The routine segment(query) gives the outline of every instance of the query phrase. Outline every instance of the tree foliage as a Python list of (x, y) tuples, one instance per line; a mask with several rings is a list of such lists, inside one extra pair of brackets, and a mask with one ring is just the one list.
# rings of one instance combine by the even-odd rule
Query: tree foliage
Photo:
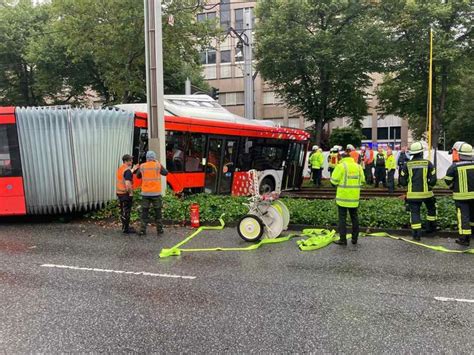
[(429, 32), (431, 27), (434, 33), (433, 68), (433, 145), (438, 145), (441, 131), (450, 127), (450, 123), (455, 117), (459, 101), (456, 97), (463, 79), (462, 71), (466, 58), (473, 55), (472, 38), (473, 2), (468, 0), (451, 0), (447, 1), (431, 0), (422, 1), (384, 0), (381, 4), (379, 14), (384, 24), (391, 31), (388, 48), (392, 64), (378, 92), (382, 108), (385, 112), (398, 114), (409, 118), (409, 123), (417, 138), (421, 137), (426, 130), (429, 65)]
[(362, 134), (361, 130), (357, 128), (347, 127), (342, 128), (337, 128), (333, 129), (329, 138), (329, 142), (331, 147), (337, 145), (341, 146), (345, 148), (348, 144), (352, 144), (355, 147), (361, 147), (361, 141), (366, 138)]
[[(1, 61), (20, 63), (18, 67), (0, 66), (0, 77), (9, 79), (5, 87), (0, 82), (0, 103), (5, 104), (29, 104), (82, 102), (90, 92), (98, 93), (105, 103), (128, 102), (142, 102), (146, 100), (146, 85), (143, 2), (134, 0), (55, 0), (50, 4), (32, 6), (30, 1), (22, 0), (18, 6), (0, 10), (0, 40), (6, 38), (0, 42), (1, 54), (6, 47), (10, 53), (8, 58), (1, 57)], [(202, 77), (198, 48), (207, 46), (216, 33), (216, 23), (197, 23), (194, 18), (199, 9), (190, 5), (196, 3), (191, 0), (166, 2), (163, 21), (164, 81), (165, 93), (173, 94), (183, 92), (186, 77), (190, 77), (193, 82), (200, 86), (206, 86)], [(168, 15), (173, 15), (174, 25), (167, 24)], [(28, 87), (28, 96), (21, 83)]]
[(365, 98), (365, 89), (370, 83), (369, 72), (383, 70), (383, 31), (376, 22), (370, 21), (372, 9), (370, 2), (343, 0), (313, 0), (309, 1), (291, 0), (261, 0), (256, 8), (259, 21), (256, 32), (256, 47), (257, 67), (263, 78), (271, 84), (288, 105), (302, 112), (307, 119), (315, 123), (316, 135), (316, 142), (320, 144), (323, 125), (338, 117), (350, 117), (357, 126), (363, 116), (367, 114), (367, 106)]

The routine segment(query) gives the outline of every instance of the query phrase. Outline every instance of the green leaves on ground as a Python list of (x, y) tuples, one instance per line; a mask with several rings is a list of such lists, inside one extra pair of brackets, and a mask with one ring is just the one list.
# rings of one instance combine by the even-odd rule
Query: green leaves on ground
[[(163, 219), (179, 223), (189, 221), (189, 212), (191, 203), (198, 203), (200, 207), (200, 218), (202, 224), (218, 222), (218, 218), (225, 212), (224, 219), (226, 223), (238, 221), (248, 210), (244, 203), (248, 202), (247, 198), (201, 194), (193, 195), (183, 199), (178, 198), (170, 193), (164, 199)], [(409, 228), (410, 221), (409, 213), (405, 211), (405, 202), (397, 198), (379, 198), (368, 200), (362, 200), (359, 210), (360, 225), (365, 227), (395, 229), (402, 228)], [(333, 200), (312, 200), (283, 198), (282, 201), (288, 206), (291, 215), (290, 224), (300, 224), (318, 227), (329, 227), (337, 225), (338, 218), (337, 213), (337, 206)], [(456, 213), (453, 200), (449, 198), (438, 198), (438, 205), (439, 227), (448, 230), (455, 230), (457, 225)], [(114, 219), (119, 220), (119, 211), (117, 203), (113, 201), (106, 208), (89, 214), (90, 218), (95, 220), (108, 219)], [(136, 194), (132, 216), (132, 221), (139, 221), (139, 206), (140, 196)]]

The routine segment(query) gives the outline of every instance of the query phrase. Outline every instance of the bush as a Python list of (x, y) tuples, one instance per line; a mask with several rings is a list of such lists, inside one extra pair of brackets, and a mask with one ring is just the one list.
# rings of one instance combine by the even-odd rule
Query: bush
[[(226, 223), (239, 221), (240, 217), (247, 213), (247, 207), (243, 205), (248, 200), (243, 197), (237, 197), (202, 194), (193, 195), (185, 198), (178, 198), (169, 192), (164, 199), (163, 219), (178, 222), (189, 221), (189, 208), (192, 203), (198, 203), (200, 207), (200, 219), (203, 224), (217, 222), (222, 213), (225, 213), (224, 219)], [(365, 227), (397, 229), (410, 227), (409, 213), (405, 211), (405, 206), (402, 200), (395, 198), (380, 198), (368, 200), (362, 200), (359, 210), (360, 225)], [(337, 206), (333, 200), (313, 200), (285, 198), (281, 200), (288, 206), (291, 215), (290, 224), (301, 224), (322, 227), (337, 226)], [(438, 198), (438, 207), (439, 227), (448, 230), (457, 228), (457, 221), (454, 203), (451, 198)], [(87, 215), (94, 220), (111, 219), (119, 219), (119, 210), (117, 202), (113, 201), (103, 209)], [(139, 220), (139, 203), (141, 196), (136, 194), (131, 218), (133, 222)]]

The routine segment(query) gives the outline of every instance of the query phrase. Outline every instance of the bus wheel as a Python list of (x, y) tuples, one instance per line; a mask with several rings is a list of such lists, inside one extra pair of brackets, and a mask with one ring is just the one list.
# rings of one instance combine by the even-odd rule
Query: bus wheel
[(238, 224), (238, 232), (240, 237), (244, 240), (248, 242), (252, 242), (257, 241), (261, 238), (264, 232), (264, 225), (262, 220), (258, 217), (254, 215), (249, 214), (242, 217)]
[(272, 177), (265, 177), (260, 184), (259, 192), (260, 194), (261, 195), (275, 191), (275, 183)]

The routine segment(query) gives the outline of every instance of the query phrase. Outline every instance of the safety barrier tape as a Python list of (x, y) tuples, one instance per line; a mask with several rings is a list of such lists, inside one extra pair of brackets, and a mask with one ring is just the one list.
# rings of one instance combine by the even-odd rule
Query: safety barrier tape
[[(184, 240), (169, 249), (163, 248), (159, 255), (160, 259), (172, 256), (179, 256), (183, 252), (201, 252), (224, 251), (248, 251), (257, 249), (268, 244), (277, 244), (286, 242), (296, 237), (304, 237), (308, 239), (297, 240), (297, 243), (300, 250), (305, 251), (317, 250), (325, 247), (339, 239), (339, 237), (334, 230), (320, 229), (304, 229), (301, 234), (293, 234), (286, 236), (273, 239), (264, 239), (257, 243), (249, 245), (248, 247), (223, 247), (201, 248), (180, 248), (204, 230), (222, 230), (225, 226), (222, 216), (219, 218), (220, 226), (202, 226)], [(449, 249), (443, 246), (430, 245), (401, 237), (393, 236), (383, 231), (378, 233), (361, 233), (359, 237), (383, 237), (395, 240), (400, 240), (423, 247), (436, 251), (450, 253), (474, 254), (474, 249), (457, 250)], [(346, 238), (351, 239), (350, 233)]]

